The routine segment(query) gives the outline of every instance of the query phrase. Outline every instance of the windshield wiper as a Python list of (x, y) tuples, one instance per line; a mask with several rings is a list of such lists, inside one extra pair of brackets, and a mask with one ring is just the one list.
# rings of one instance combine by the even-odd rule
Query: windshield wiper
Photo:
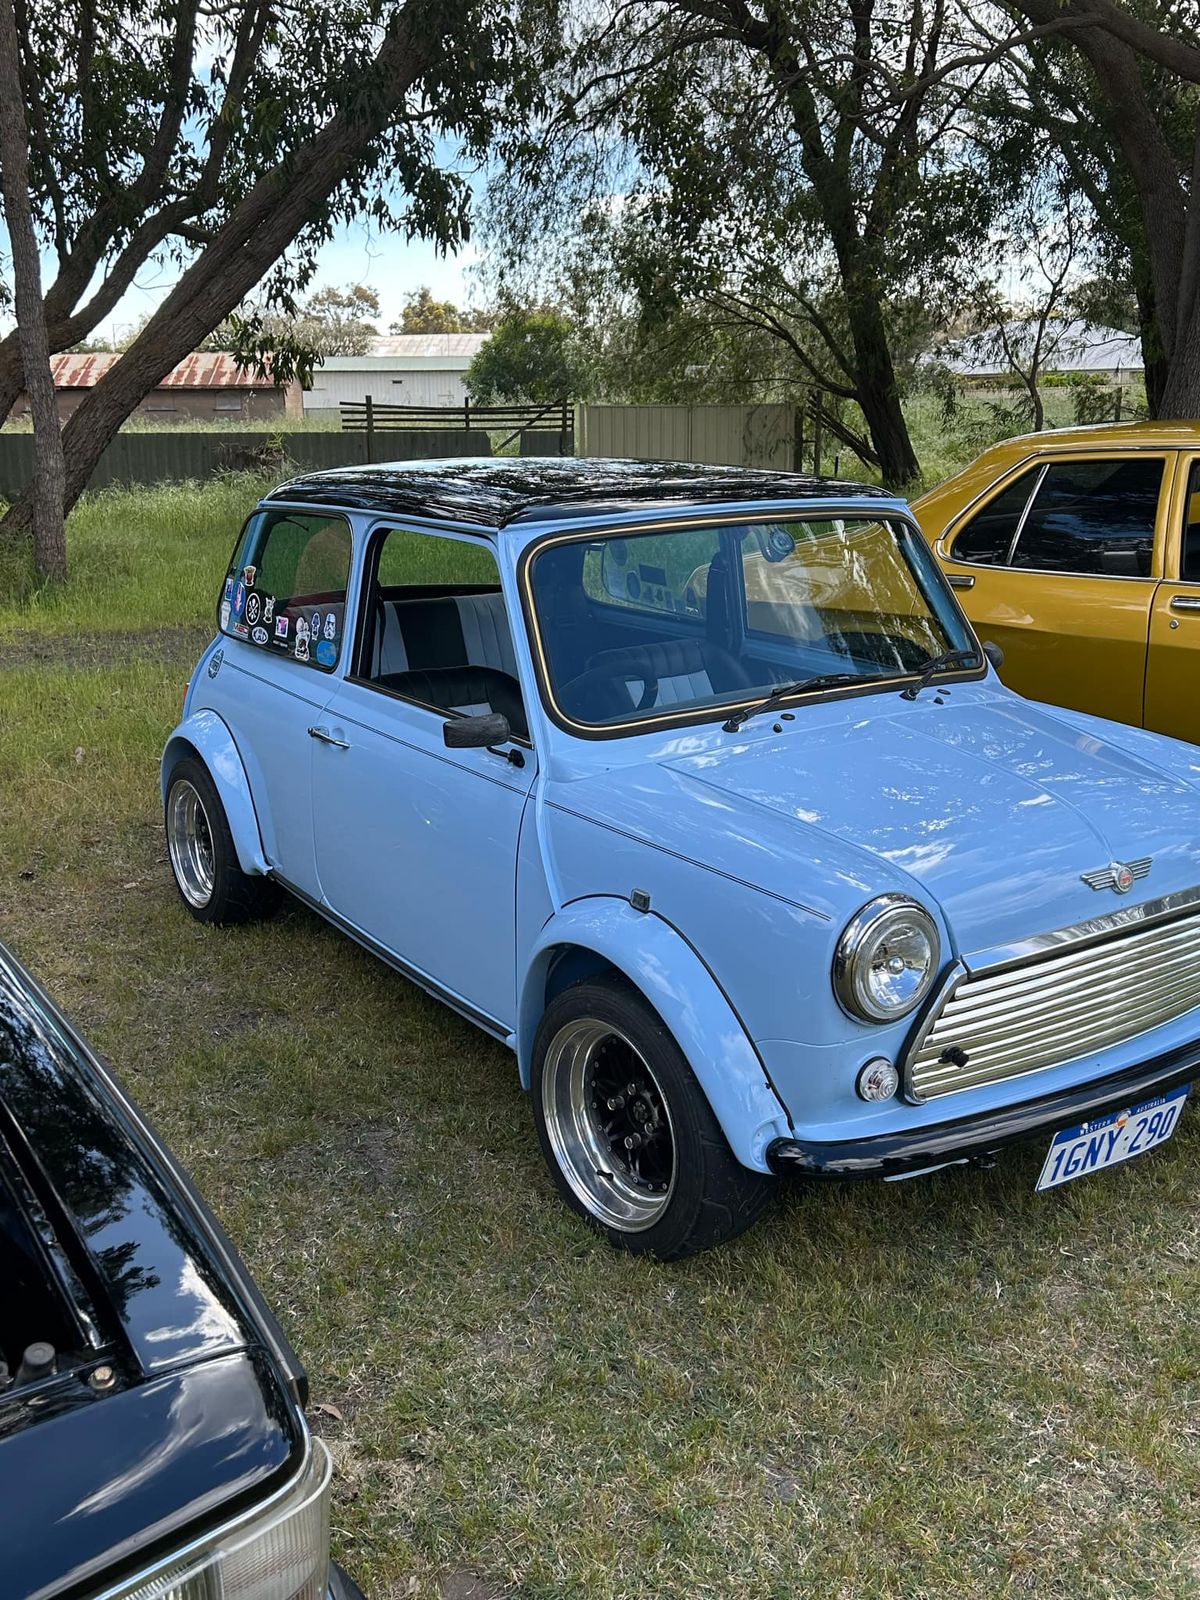
[(873, 681), (879, 675), (864, 675), (842, 671), (821, 674), (796, 682), (779, 684), (760, 700), (740, 708), (732, 713), (722, 726), (724, 731), (735, 732), (749, 718), (769, 709), (779, 700), (793, 694)]
[(953, 667), (979, 661), (980, 657), (978, 650), (966, 649), (946, 651), (928, 659), (919, 670), (915, 681), (901, 692), (901, 697), (911, 701), (915, 700), (923, 689), (927, 687), (935, 674)]

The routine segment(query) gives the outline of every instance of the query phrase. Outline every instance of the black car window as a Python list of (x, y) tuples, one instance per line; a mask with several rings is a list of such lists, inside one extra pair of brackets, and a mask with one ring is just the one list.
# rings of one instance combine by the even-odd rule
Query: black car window
[(960, 531), (953, 542), (952, 554), (954, 559), (979, 564), (1005, 564), (1020, 522), (1042, 469), (1039, 464), (1022, 473), (988, 502)]
[(1075, 574), (1137, 578), (1151, 576), (1155, 525), (1165, 463), (1161, 458), (1130, 457), (1122, 459), (1059, 461), (1050, 463), (1024, 522), (1012, 560), (1014, 567)]
[(283, 655), (304, 666), (330, 672), (337, 666), (345, 629), (345, 604), (351, 553), (350, 527), (343, 518), (285, 512), (263, 512), (250, 520), (226, 577), (218, 615), (222, 632)]
[(525, 739), (528, 733), (513, 638), (494, 551), (475, 542), (400, 528), (388, 531), (383, 537), (364, 604), (365, 620), (357, 680), (446, 715), (504, 714), (514, 737)]
[(1200, 582), (1200, 458), (1191, 465), (1186, 494), (1180, 576), (1185, 581)]

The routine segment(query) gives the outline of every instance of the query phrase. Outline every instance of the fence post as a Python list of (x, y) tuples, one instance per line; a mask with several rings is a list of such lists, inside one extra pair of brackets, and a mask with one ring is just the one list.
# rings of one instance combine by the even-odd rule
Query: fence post
[(373, 462), (373, 438), (374, 424), (372, 395), (366, 394), (365, 399), (366, 433), (367, 459), (368, 464)]
[(803, 405), (793, 405), (793, 416), (792, 470), (797, 473), (802, 473), (804, 469), (804, 456), (805, 440), (804, 417), (805, 409)]
[(464, 432), (470, 432), (470, 403), (469, 396), (464, 396)]

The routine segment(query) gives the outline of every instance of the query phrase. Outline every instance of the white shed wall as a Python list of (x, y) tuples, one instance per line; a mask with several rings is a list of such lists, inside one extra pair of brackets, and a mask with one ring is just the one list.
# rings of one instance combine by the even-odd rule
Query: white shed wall
[(304, 393), (304, 410), (335, 410), (342, 401), (364, 401), (368, 393), (375, 402), (382, 404), (453, 407), (461, 405), (467, 397), (463, 381), (466, 368), (459, 370), (415, 370), (382, 363), (373, 371), (320, 369), (315, 372), (313, 387)]

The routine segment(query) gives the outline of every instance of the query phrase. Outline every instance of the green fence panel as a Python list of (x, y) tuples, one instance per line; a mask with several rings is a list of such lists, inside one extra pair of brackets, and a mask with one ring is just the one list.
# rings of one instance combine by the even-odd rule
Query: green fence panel
[[(331, 431), (282, 431), (278, 433), (227, 431), (190, 432), (181, 428), (169, 431), (120, 433), (106, 448), (87, 486), (93, 490), (116, 484), (149, 485), (166, 482), (204, 481), (226, 472), (251, 471), (280, 481), (295, 469), (310, 471), (362, 465), (368, 461), (366, 435)], [(379, 433), (374, 440), (376, 459), (397, 460), (489, 455), (489, 435), (479, 431), (413, 431)], [(0, 498), (11, 502), (21, 491), (33, 473), (33, 437), (31, 433), (0, 433)]]

